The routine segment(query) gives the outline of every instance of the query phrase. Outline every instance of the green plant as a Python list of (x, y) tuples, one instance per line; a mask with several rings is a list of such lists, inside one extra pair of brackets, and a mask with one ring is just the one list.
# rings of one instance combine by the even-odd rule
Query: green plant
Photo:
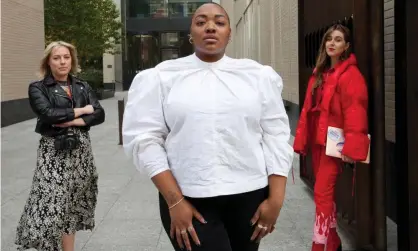
[(81, 68), (90, 67), (96, 58), (100, 58), (103, 53), (116, 53), (116, 45), (120, 43), (122, 23), (120, 21), (120, 11), (112, 0), (44, 0), (45, 24), (45, 42), (48, 44), (53, 41), (62, 40), (71, 43), (77, 47), (79, 61)]
[(87, 81), (90, 86), (95, 90), (103, 89), (103, 72), (104, 71), (91, 68), (89, 68), (82, 70), (78, 75), (78, 77), (85, 81)]

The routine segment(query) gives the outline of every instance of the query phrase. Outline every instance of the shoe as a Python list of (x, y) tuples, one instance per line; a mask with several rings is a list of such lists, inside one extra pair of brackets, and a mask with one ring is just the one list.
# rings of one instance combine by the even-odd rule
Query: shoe
[(324, 251), (325, 249), (325, 245), (323, 244), (318, 244), (314, 242), (312, 243), (312, 247), (311, 251)]
[(341, 240), (335, 228), (331, 228), (329, 234), (327, 242), (327, 251), (342, 251)]

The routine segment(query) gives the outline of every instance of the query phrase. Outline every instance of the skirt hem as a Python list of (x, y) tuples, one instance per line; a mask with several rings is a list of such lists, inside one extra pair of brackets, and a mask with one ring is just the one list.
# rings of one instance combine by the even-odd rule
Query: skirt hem
[[(39, 249), (40, 243), (46, 243), (46, 242), (45, 240), (41, 240), (37, 239), (39, 240), (34, 240), (28, 241), (20, 240), (15, 242), (15, 245), (17, 245), (17, 250), (19, 251), (23, 251), (31, 249), (34, 249), (40, 251), (55, 251), (55, 249), (51, 250), (48, 250), (40, 248)], [(68, 235), (75, 234), (80, 231), (93, 231), (95, 227), (93, 223), (93, 225), (84, 224), (80, 223), (74, 232), (68, 234)], [(62, 251), (62, 246), (61, 241), (60, 239), (58, 246), (60, 247), (59, 250)], [(63, 232), (63, 235), (68, 233)], [(21, 242), (25, 242), (24, 244)], [(47, 242), (51, 242), (49, 241), (47, 241)]]

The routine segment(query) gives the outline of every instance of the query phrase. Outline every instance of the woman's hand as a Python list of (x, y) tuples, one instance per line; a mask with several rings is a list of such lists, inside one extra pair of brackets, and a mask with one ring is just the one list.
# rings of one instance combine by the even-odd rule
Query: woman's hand
[(354, 160), (347, 156), (343, 155), (342, 156), (342, 160), (345, 162), (352, 164), (354, 163)]
[(74, 108), (74, 117), (77, 118), (83, 115), (88, 115), (94, 113), (94, 107), (92, 105), (88, 105), (82, 108)]
[(87, 105), (83, 108), (84, 110), (84, 114), (90, 114), (94, 113), (94, 107), (91, 105)]
[(187, 200), (183, 199), (182, 201), (171, 209), (170, 210), (171, 223), (170, 236), (173, 240), (175, 237), (181, 249), (184, 249), (186, 246), (186, 250), (192, 250), (191, 247), (189, 235), (196, 245), (200, 246), (201, 244), (199, 239), (192, 224), (192, 220), (194, 216), (198, 221), (206, 225), (206, 222), (202, 216)]
[(83, 119), (79, 118), (75, 119), (74, 120), (59, 124), (53, 125), (56, 127), (64, 128), (68, 127), (77, 126), (85, 126), (86, 124)]
[(252, 225), (256, 224), (255, 229), (251, 238), (252, 241), (255, 240), (258, 242), (268, 234), (272, 232), (275, 228), (275, 225), (280, 212), (281, 207), (281, 203), (275, 201), (271, 199), (266, 199), (261, 203), (251, 221)]

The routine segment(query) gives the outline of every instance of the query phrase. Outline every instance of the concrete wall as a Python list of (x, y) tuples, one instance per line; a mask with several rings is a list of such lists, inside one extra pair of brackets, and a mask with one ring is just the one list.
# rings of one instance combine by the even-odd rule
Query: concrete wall
[[(122, 65), (123, 67), (122, 56), (122, 48), (120, 44), (118, 44), (115, 51), (118, 53), (113, 54), (103, 53), (103, 83), (115, 83), (116, 90), (121, 91), (122, 89), (123, 74), (123, 70)], [(113, 0), (113, 1), (117, 8), (120, 12), (120, 16), (118, 20), (121, 21), (122, 14), (121, 11), (121, 4), (122, 4), (121, 0)]]
[(103, 82), (106, 83), (115, 83), (115, 55), (114, 55), (106, 53), (104, 54), (103, 55)]
[(28, 103), (28, 86), (30, 82), (38, 79), (39, 63), (42, 57), (45, 46), (44, 37), (44, 11), (43, 0), (2, 0), (1, 3), (1, 80), (1, 127), (5, 126), (35, 117)]
[[(235, 24), (234, 13), (234, 1), (232, 0), (220, 0), (220, 4), (221, 4), (228, 14), (231, 21), (231, 24)], [(235, 32), (235, 25), (231, 25), (232, 33), (232, 39), (228, 45), (227, 49), (226, 50), (226, 54), (232, 57), (234, 57), (234, 45), (236, 41), (236, 37), (234, 37)]]
[(232, 40), (228, 47), (226, 52), (229, 56), (237, 58), (251, 58), (263, 64), (272, 66), (279, 74), (283, 78), (284, 86), (282, 94), (287, 110), (290, 122), (292, 133), (294, 134), (299, 115), (299, 80), (298, 57), (298, 15), (297, 0), (221, 0), (221, 4), (226, 10), (230, 16), (232, 32)]
[(3, 0), (1, 3), (1, 62), (1, 102), (17, 99), (27, 98), (27, 90), (29, 82), (37, 79), (37, 74), (39, 67), (39, 63), (42, 57), (45, 46), (44, 41), (44, 21), (43, 0)]
[(221, 0), (221, 4), (227, 11), (230, 16), (233, 32), (232, 41), (227, 50), (227, 54), (233, 57), (240, 58), (251, 58), (263, 64), (270, 65), (280, 74), (284, 81), (283, 99), (297, 105), (299, 103), (298, 96), (298, 38), (297, 0)]

